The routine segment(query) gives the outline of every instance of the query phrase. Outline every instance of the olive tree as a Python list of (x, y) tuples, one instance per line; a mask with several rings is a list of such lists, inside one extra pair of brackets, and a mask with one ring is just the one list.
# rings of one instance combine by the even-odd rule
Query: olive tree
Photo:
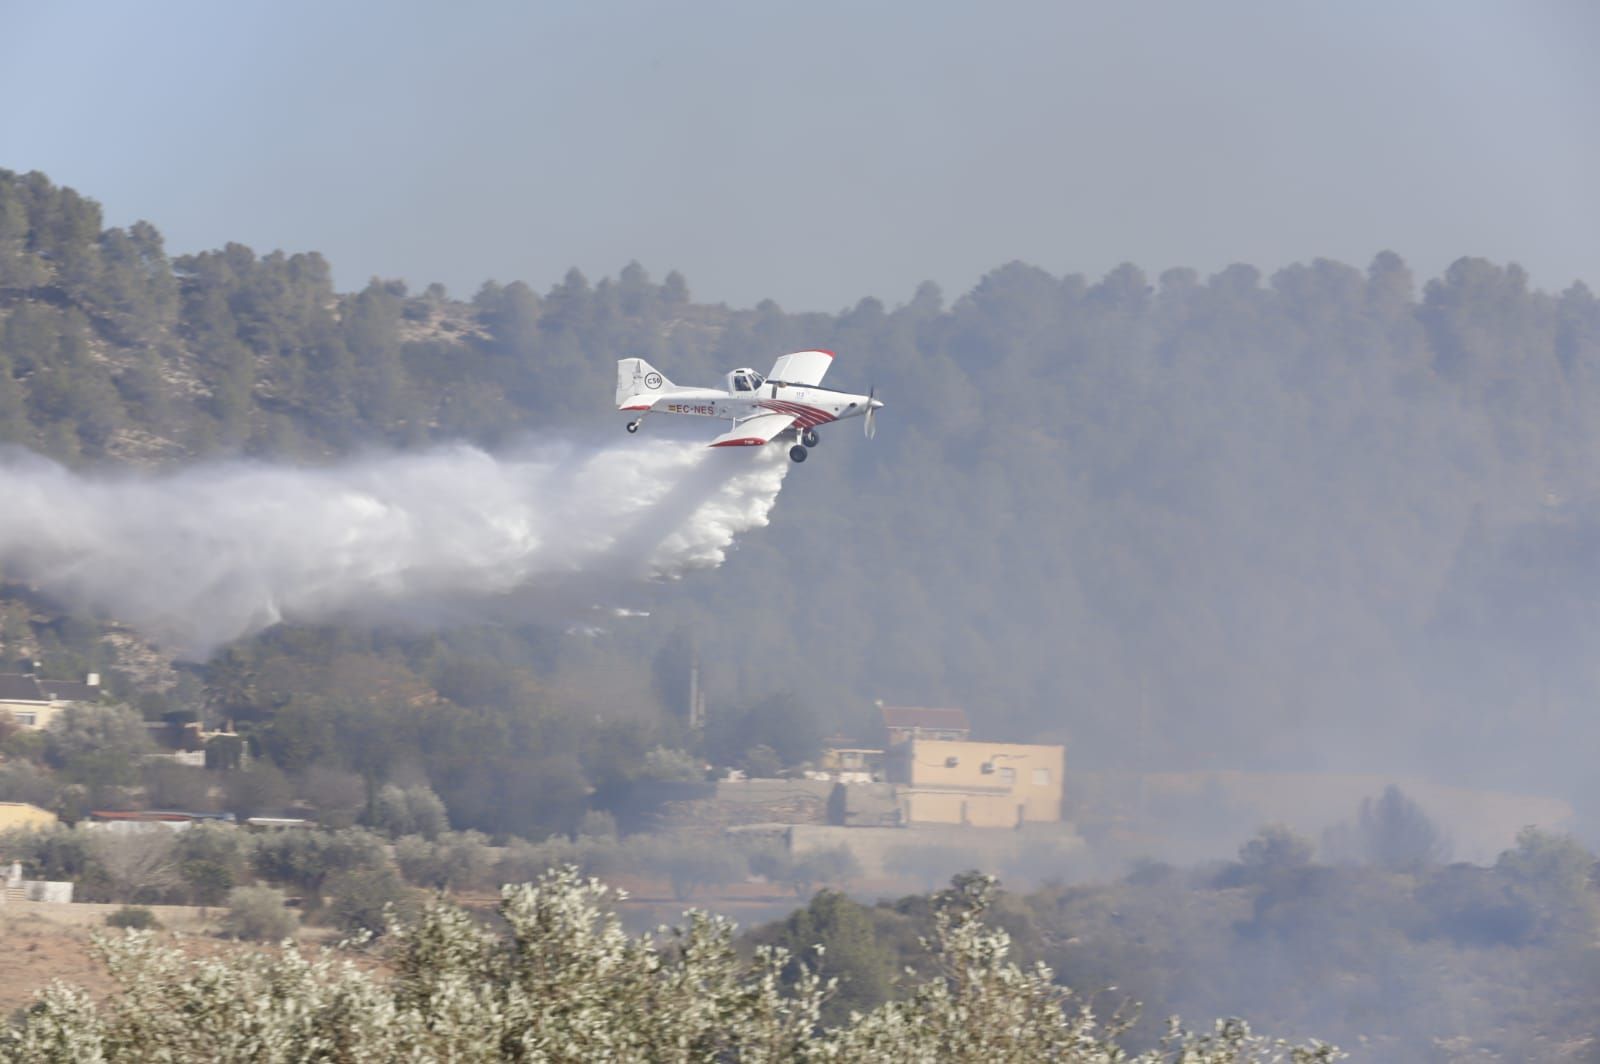
[(228, 912), (223, 921), (223, 929), (229, 935), (236, 938), (255, 941), (280, 941), (294, 934), (299, 922), (298, 914), (286, 906), (283, 892), (270, 887), (246, 886), (233, 889), (228, 896)]
[(565, 867), (529, 884), (504, 887), (499, 911), (507, 931), (500, 934), (460, 908), (435, 899), (410, 926), (394, 926), (386, 972), (323, 952), (310, 957), (295, 946), (195, 958), (140, 931), (101, 937), (97, 944), (122, 992), (99, 1003), (83, 991), (53, 983), (0, 1037), (0, 1057), (25, 1064), (243, 1060), (272, 1064), (309, 1060), (627, 1062), (967, 1062), (1060, 1061), (1069, 1064), (1219, 1064), (1332, 1061), (1338, 1053), (1320, 1044), (1294, 1047), (1255, 1036), (1242, 1023), (1227, 1021), (1205, 1036), (1174, 1031), (1164, 1046), (1133, 1057), (1116, 1045), (1119, 1025), (1104, 1026), (1039, 967), (1025, 971), (1008, 958), (1008, 936), (984, 924), (985, 894), (977, 890), (940, 912), (931, 949), (939, 967), (904, 999), (888, 1003), (830, 1030), (821, 1025), (821, 1008), (834, 986), (802, 964), (798, 977), (784, 980), (789, 952), (768, 946), (746, 960), (735, 947), (730, 922), (693, 912), (683, 927), (631, 937), (608, 907), (608, 888)]

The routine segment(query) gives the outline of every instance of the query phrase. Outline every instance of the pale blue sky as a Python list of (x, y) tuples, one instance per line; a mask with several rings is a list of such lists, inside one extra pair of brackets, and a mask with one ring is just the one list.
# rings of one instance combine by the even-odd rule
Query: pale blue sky
[(789, 309), (837, 310), (869, 294), (896, 305), (928, 278), (959, 296), (985, 271), (1012, 259), (1095, 276), (1126, 260), (1149, 270), (1247, 261), (1267, 270), (1321, 255), (1363, 265), (1389, 247), (1428, 277), (1464, 253), (1523, 264), (1546, 290), (1600, 276), (1600, 5), (1577, 2), (1476, 3), (780, 3), (18, 3), (0, 0), (0, 168), (40, 171), (102, 202), (109, 224), (152, 220), (178, 253), (239, 241), (258, 249), (321, 250), (347, 289), (374, 275), (444, 283), (464, 297), (488, 277), (546, 289), (574, 264), (596, 279), (637, 258), (656, 278), (680, 268), (697, 298), (746, 306), (770, 296)]

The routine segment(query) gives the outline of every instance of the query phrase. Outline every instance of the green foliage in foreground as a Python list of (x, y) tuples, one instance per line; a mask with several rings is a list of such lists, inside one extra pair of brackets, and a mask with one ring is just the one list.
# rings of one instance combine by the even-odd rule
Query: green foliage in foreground
[(98, 942), (122, 993), (99, 1006), (82, 990), (55, 983), (0, 1040), (4, 1058), (26, 1064), (134, 1061), (682, 1061), (1102, 1062), (1208, 1064), (1332, 1061), (1340, 1054), (1321, 1044), (1295, 1047), (1253, 1035), (1244, 1024), (1226, 1020), (1205, 1036), (1174, 1031), (1162, 1048), (1134, 1057), (1117, 1047), (1121, 1023), (1104, 1024), (1054, 984), (1047, 968), (1025, 970), (1009, 960), (1009, 937), (982, 922), (990, 885), (937, 914), (930, 976), (906, 996), (825, 1031), (819, 1017), (834, 985), (811, 973), (785, 980), (786, 951), (766, 948), (746, 962), (735, 949), (729, 922), (692, 912), (685, 927), (632, 938), (604, 908), (607, 888), (569, 868), (550, 873), (536, 883), (504, 887), (500, 909), (510, 934), (495, 934), (458, 907), (435, 901), (413, 925), (394, 929), (388, 977), (327, 954), (311, 958), (293, 948), (195, 960), (140, 931)]

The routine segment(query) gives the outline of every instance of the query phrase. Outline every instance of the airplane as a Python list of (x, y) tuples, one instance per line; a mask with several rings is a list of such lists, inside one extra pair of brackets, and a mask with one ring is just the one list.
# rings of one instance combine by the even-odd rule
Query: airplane
[(792, 462), (801, 463), (818, 443), (817, 426), (863, 415), (865, 435), (870, 439), (875, 435), (874, 413), (885, 405), (872, 394), (858, 395), (821, 387), (820, 382), (833, 362), (834, 353), (826, 350), (811, 350), (782, 355), (767, 376), (745, 367), (728, 372), (725, 389), (677, 386), (642, 358), (619, 359), (616, 400), (619, 411), (639, 411), (639, 416), (625, 425), (629, 433), (637, 432), (647, 414), (659, 412), (729, 419), (733, 427), (710, 442), (711, 447), (762, 446), (780, 437), (795, 440), (788, 453)]

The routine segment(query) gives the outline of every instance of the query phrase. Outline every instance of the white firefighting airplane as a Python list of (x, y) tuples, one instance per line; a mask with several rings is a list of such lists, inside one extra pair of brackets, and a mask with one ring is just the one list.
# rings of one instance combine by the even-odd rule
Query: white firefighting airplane
[(871, 394), (855, 395), (819, 386), (834, 357), (832, 351), (810, 350), (780, 356), (766, 377), (746, 367), (728, 373), (726, 390), (677, 386), (647, 362), (637, 358), (619, 359), (616, 398), (619, 411), (639, 411), (639, 417), (627, 423), (628, 432), (635, 433), (649, 412), (661, 412), (723, 418), (732, 422), (732, 428), (710, 442), (711, 447), (762, 446), (785, 434), (796, 441), (788, 452), (794, 462), (804, 462), (808, 449), (818, 444), (817, 426), (862, 415), (866, 437), (875, 435), (874, 413), (884, 405)]

